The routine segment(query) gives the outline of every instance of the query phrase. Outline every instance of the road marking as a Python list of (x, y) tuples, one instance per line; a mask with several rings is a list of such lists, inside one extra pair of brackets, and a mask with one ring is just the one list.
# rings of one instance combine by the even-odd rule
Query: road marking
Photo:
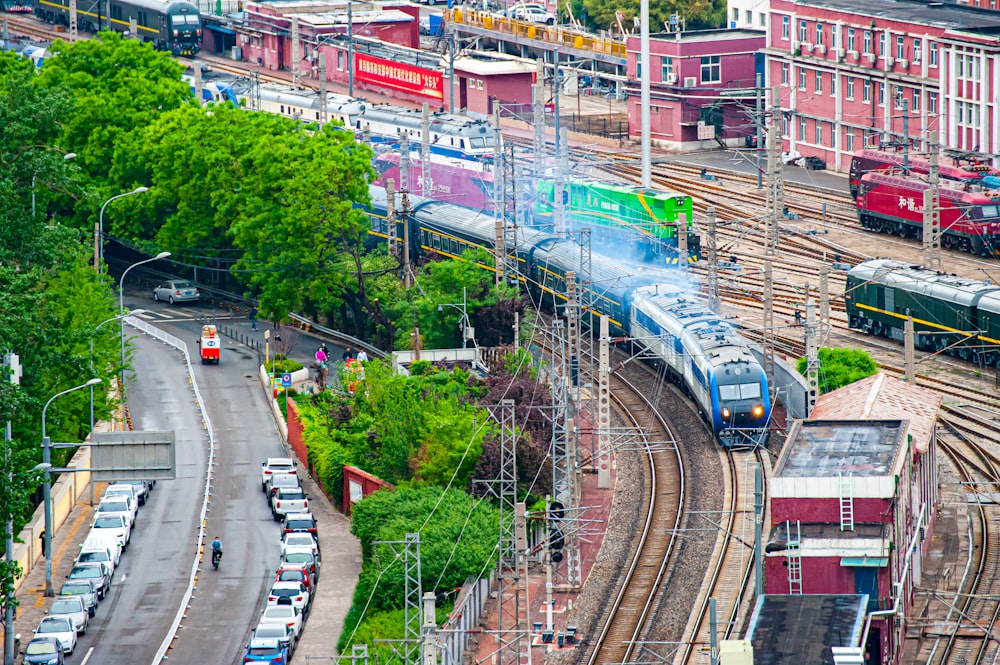
[(86, 665), (86, 664), (91, 656), (95, 648), (95, 647), (91, 646), (88, 650), (84, 658), (81, 663), (81, 665)]
[(127, 573), (123, 573), (118, 582), (119, 585), (123, 585), (127, 579), (128, 575)]

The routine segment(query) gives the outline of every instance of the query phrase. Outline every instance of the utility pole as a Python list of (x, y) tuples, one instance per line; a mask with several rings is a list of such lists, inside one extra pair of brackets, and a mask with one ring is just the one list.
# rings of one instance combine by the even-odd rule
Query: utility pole
[(651, 99), (650, 76), (650, 45), (649, 0), (640, 0), (640, 76), (641, 144), (641, 185), (645, 188), (651, 188), (651, 122), (650, 109)]
[(500, 105), (496, 101), (493, 109), (494, 121), (495, 151), (493, 169), (493, 198), (495, 233), (494, 240), (495, 286), (499, 287), (503, 282), (505, 273), (506, 253), (506, 227), (505, 190), (503, 180), (504, 175), (503, 162), (504, 154), (501, 148), (500, 138)]
[(907, 173), (909, 170), (909, 124), (908, 101), (905, 97), (901, 101), (902, 109), (903, 131), (903, 168)]
[(568, 132), (559, 126), (557, 121), (557, 134), (563, 135), (556, 143), (554, 190), (554, 229), (556, 233), (563, 233), (567, 231), (566, 224), (564, 196), (564, 175), (566, 147), (568, 140)]
[(436, 612), (436, 597), (434, 592), (428, 591), (423, 594), (423, 605), (421, 629), (421, 665), (437, 665), (438, 651), (436, 641), (437, 637)]
[(769, 258), (764, 260), (763, 290), (763, 367), (768, 383), (770, 395), (773, 401), (775, 394), (774, 349), (775, 344), (774, 340), (775, 336), (773, 308), (773, 291), (772, 262)]
[(763, 471), (761, 464), (756, 464), (754, 468), (754, 529), (755, 533), (754, 552), (755, 582), (755, 595), (758, 599), (762, 597), (764, 593), (763, 558), (764, 543), (762, 534), (765, 510)]
[(403, 212), (403, 257), (404, 279), (404, 285), (407, 289), (412, 286), (410, 264), (410, 203), (408, 191), (403, 190), (401, 200)]
[(829, 287), (828, 283), (830, 267), (827, 263), (820, 265), (819, 274), (819, 346), (823, 346), (827, 343), (827, 338), (831, 329), (830, 314), (830, 310)]
[(449, 38), (448, 42), (449, 46), (449, 112), (455, 113), (455, 101), (454, 97), (455, 81), (455, 52), (456, 48), (455, 41), (455, 32), (453, 26), (449, 32)]
[(69, 33), (71, 42), (75, 42), (78, 38), (78, 19), (77, 0), (69, 0)]
[[(535, 83), (533, 87), (534, 142), (535, 164), (543, 173), (545, 159), (546, 147), (544, 81), (545, 68), (543, 59), (538, 59)], [(540, 172), (540, 176), (545, 175)]]
[(354, 62), (353, 18), (353, 0), (348, 0), (347, 5), (347, 14), (348, 62), (348, 74), (349, 96), (354, 98), (354, 81), (355, 77)]
[(320, 106), (320, 125), (325, 125), (328, 121), (328, 101), (326, 59), (324, 54), (318, 53), (319, 96)]
[(561, 154), (560, 113), (561, 113), (560, 106), (560, 73), (560, 63), (561, 55), (558, 47), (553, 50), (554, 63), (553, 76), (554, 116), (554, 127), (555, 153), (557, 161)]
[(915, 384), (915, 353), (914, 326), (913, 317), (908, 315), (904, 325), (904, 363), (905, 381), (911, 384)]
[(421, 148), (421, 191), (423, 197), (431, 197), (433, 189), (431, 170), (430, 143), (430, 116), (429, 105), (425, 102), (422, 107)]
[(815, 305), (812, 298), (807, 297), (806, 303), (805, 344), (807, 363), (805, 377), (808, 385), (807, 400), (807, 415), (811, 414), (819, 397), (819, 372), (820, 368), (818, 354), (815, 314)]
[(755, 135), (756, 137), (755, 144), (757, 175), (757, 190), (762, 189), (762, 180), (763, 176), (761, 160), (764, 136), (763, 97), (762, 75), (758, 73), (755, 80), (756, 92)]
[(292, 80), (293, 86), (298, 87), (302, 85), (299, 21), (297, 15), (293, 15), (291, 19), (291, 38)]
[[(14, 665), (16, 655), (14, 647), (14, 607), (15, 597), (12, 583), (4, 600), (4, 665)], [(19, 358), (16, 354), (8, 352), (3, 358), (3, 365), (6, 376), (0, 378), (18, 386), (20, 380), (21, 372)], [(11, 459), (12, 435), (12, 426), (9, 419), (5, 424), (4, 439), (4, 447), (5, 465), (9, 472), (7, 480), (9, 488), (13, 489), (13, 471)], [(5, 558), (8, 562), (13, 561), (14, 536), (13, 529), (13, 515), (8, 511), (5, 522)]]
[(771, 123), (768, 129), (767, 141), (768, 161), (768, 179), (766, 211), (767, 225), (765, 243), (765, 257), (774, 258), (777, 252), (779, 241), (779, 224), (784, 214), (782, 165), (780, 155), (780, 135), (782, 118), (780, 104), (780, 88), (775, 87), (773, 91), (773, 98), (771, 112)]
[(941, 232), (940, 217), (940, 194), (938, 160), (939, 145), (933, 139), (929, 145), (929, 161), (928, 188), (924, 190), (923, 201), (923, 243), (922, 256), (924, 267), (933, 270), (940, 271), (942, 266), (940, 243)]
[(194, 64), (193, 70), (195, 94), (196, 99), (200, 105), (204, 105), (202, 75), (200, 63), (196, 61)]
[(685, 213), (675, 226), (676, 237), (677, 241), (678, 263), (678, 269), (683, 274), (687, 274), (689, 257), (688, 248), (688, 243), (689, 223), (693, 220)]
[(706, 210), (707, 224), (708, 277), (708, 304), (712, 312), (719, 314), (721, 310), (718, 281), (718, 266), (716, 224), (716, 210), (713, 205)]

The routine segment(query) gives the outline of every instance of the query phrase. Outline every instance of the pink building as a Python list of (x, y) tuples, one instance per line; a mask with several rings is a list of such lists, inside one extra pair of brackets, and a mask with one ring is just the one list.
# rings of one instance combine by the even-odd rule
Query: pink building
[[(653, 142), (665, 148), (676, 150), (693, 150), (712, 146), (719, 140), (735, 145), (752, 132), (752, 121), (746, 110), (755, 104), (758, 54), (767, 44), (764, 31), (736, 29), (676, 32), (652, 35), (650, 41), (651, 133)], [(640, 136), (640, 77), (648, 74), (638, 71), (640, 40), (637, 35), (627, 40), (628, 104), (630, 136)]]
[(502, 103), (519, 104), (532, 102), (533, 86), (538, 68), (533, 61), (500, 53), (486, 52), (471, 52), (455, 58), (455, 109), (485, 115), (493, 112), (493, 101), (498, 100)]
[(934, 425), (940, 400), (934, 393), (879, 374), (820, 397), (810, 420), (794, 422), (769, 484), (771, 533), (764, 561), (768, 594), (868, 594), (869, 600), (868, 652), (871, 663), (898, 663), (915, 587), (920, 584), (924, 557), (929, 546), (938, 495)]
[(770, 0), (767, 57), (768, 85), (780, 87), (781, 106), (784, 111), (784, 149), (822, 158), (829, 168), (847, 172), (852, 152), (873, 143), (903, 140), (904, 130), (917, 150), (926, 150), (930, 137), (947, 149), (989, 153), (1000, 153), (1000, 106), (992, 102), (1000, 92), (1000, 14), (957, 4), (901, 0), (874, 3), (863, 0)]

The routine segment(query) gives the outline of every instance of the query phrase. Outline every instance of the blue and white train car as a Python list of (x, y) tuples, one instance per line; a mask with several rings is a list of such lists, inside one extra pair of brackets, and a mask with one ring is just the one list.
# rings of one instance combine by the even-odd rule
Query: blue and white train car
[(631, 295), (632, 300), (630, 328), (632, 337), (664, 362), (673, 378), (684, 385), (720, 442), (727, 448), (758, 445), (765, 442), (771, 409), (766, 375), (744, 340), (731, 323), (721, 318), (700, 302), (689, 296), (670, 291), (666, 293), (658, 286), (638, 287)]

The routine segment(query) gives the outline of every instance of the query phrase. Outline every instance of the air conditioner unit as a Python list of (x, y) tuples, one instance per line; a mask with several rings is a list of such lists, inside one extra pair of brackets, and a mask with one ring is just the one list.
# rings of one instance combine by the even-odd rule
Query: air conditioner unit
[(856, 60), (859, 58), (859, 52), (856, 50), (850, 50), (847, 52), (850, 57)]
[(864, 58), (868, 60), (870, 63), (874, 63), (876, 60), (876, 55), (873, 53), (864, 53)]
[(688, 88), (693, 88), (697, 86), (697, 77), (684, 77), (683, 83), (683, 87)]
[(825, 55), (826, 51), (826, 46), (824, 45), (816, 45), (814, 49), (814, 52), (820, 55)]
[(675, 73), (668, 73), (666, 77), (666, 83), (669, 85), (675, 85), (678, 81), (678, 75)]
[(900, 59), (899, 61), (898, 59), (898, 64), (904, 69), (908, 69), (910, 64), (910, 62), (906, 59)]
[(891, 57), (887, 57), (885, 58), (886, 66), (892, 68), (893, 67), (895, 63), (895, 59)]
[(813, 49), (813, 44), (808, 42), (803, 42), (801, 45), (803, 51), (806, 51), (811, 52)]

